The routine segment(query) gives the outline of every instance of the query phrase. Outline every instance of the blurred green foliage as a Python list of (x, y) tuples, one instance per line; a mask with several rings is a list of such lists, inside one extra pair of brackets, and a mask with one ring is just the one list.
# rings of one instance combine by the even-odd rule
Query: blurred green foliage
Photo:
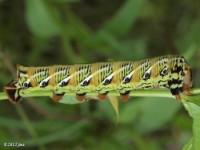
[[(19, 64), (30, 66), (40, 66), (58, 64), (90, 63), (94, 62), (116, 60), (135, 60), (167, 54), (180, 54), (186, 57), (194, 72), (194, 82), (196, 87), (200, 86), (200, 81), (197, 76), (200, 72), (198, 69), (200, 65), (200, 13), (199, 9), (200, 1), (192, 1), (186, 0), (178, 1), (170, 0), (166, 1), (150, 0), (111, 0), (109, 1), (103, 0), (0, 0), (0, 85), (2, 90), (4, 85), (14, 78), (12, 74), (12, 65)], [(10, 147), (3, 147), (4, 142), (8, 143), (13, 142), (24, 143), (26, 149), (108, 149), (123, 149), (156, 150), (165, 149), (172, 150), (179, 149), (190, 139), (191, 135), (192, 121), (180, 103), (174, 100), (161, 98), (133, 98), (126, 103), (119, 101), (119, 111), (120, 119), (118, 123), (116, 122), (115, 113), (110, 104), (109, 101), (87, 102), (75, 105), (65, 105), (60, 103), (56, 103), (47, 98), (37, 98), (24, 100), (18, 105), (12, 105), (7, 101), (1, 101), (0, 118), (0, 147), (4, 149), (10, 149)]]

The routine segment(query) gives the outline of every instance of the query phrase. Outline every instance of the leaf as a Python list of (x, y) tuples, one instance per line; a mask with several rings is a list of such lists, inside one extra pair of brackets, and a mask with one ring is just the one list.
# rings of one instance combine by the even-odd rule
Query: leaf
[(200, 106), (200, 95), (198, 94), (196, 94), (188, 96), (184, 94), (181, 94), (181, 98), (189, 102), (191, 102), (199, 106)]
[[(128, 59), (138, 58), (144, 56), (146, 54), (145, 51), (146, 44), (142, 40), (138, 40), (135, 38), (128, 41), (123, 41), (118, 39), (113, 35), (108, 32), (104, 31), (105, 30), (100, 30), (97, 35), (97, 36), (113, 49), (123, 58), (123, 57)], [(134, 51), (134, 56), (132, 55), (130, 55), (130, 51)]]
[(26, 21), (28, 25), (31, 32), (37, 36), (44, 38), (48, 38), (50, 37), (58, 34), (60, 29), (57, 21), (54, 17), (52, 11), (46, 2), (42, 0), (27, 0), (25, 4), (26, 4)]
[(63, 97), (59, 102), (65, 104), (77, 104), (82, 103), (85, 101), (81, 101), (77, 100), (75, 96), (71, 96), (67, 95)]
[(174, 100), (172, 100), (168, 98), (149, 98), (147, 99), (143, 99), (141, 102), (141, 110), (140, 114), (141, 114), (138, 120), (137, 125), (139, 131), (143, 132), (143, 133), (152, 131), (158, 129), (171, 120), (172, 118), (179, 109), (180, 107), (180, 103)]
[(141, 15), (141, 10), (144, 6), (144, 0), (127, 0), (117, 12), (114, 16), (107, 21), (104, 26), (103, 29), (111, 33), (116, 36), (122, 36), (126, 34), (130, 31), (132, 26), (135, 22), (138, 16)]
[[(182, 37), (183, 38), (180, 38), (177, 42), (179, 49), (185, 50), (183, 49), (188, 49), (192, 46), (190, 45), (197, 47), (199, 46), (200, 40), (200, 19), (198, 19), (200, 18), (196, 19), (192, 22), (191, 23), (189, 28), (187, 27), (189, 29), (187, 29)], [(198, 51), (198, 48), (194, 49), (197, 51)]]
[(129, 100), (125, 106), (121, 109), (120, 114), (120, 123), (127, 124), (133, 122), (135, 119), (136, 121), (136, 119), (139, 114), (138, 114), (140, 111), (140, 105), (141, 101), (139, 100), (135, 101), (133, 100)]
[(137, 128), (140, 132), (144, 133), (152, 131), (157, 129), (161, 127), (168, 122), (169, 122), (174, 115), (179, 109), (180, 107), (180, 103), (174, 100), (170, 100), (169, 98), (152, 98), (148, 97), (150, 98), (142, 98), (139, 100), (131, 102), (128, 102), (128, 104), (124, 106), (124, 107), (121, 111), (120, 118), (120, 122), (122, 123), (126, 123), (126, 124), (135, 122), (134, 123), (136, 129)]
[(66, 3), (75, 2), (79, 2), (81, 0), (54, 0), (55, 2), (62, 3)]
[(117, 119), (117, 123), (119, 120), (119, 115), (118, 104), (118, 100), (116, 96), (109, 96), (109, 100), (111, 104), (115, 111)]
[(185, 101), (184, 99), (183, 101), (182, 101), (186, 109), (189, 113), (189, 114), (193, 119), (193, 127), (192, 125), (193, 131), (193, 136), (190, 140), (183, 148), (185, 150), (194, 150), (192, 149), (196, 150), (200, 149), (200, 107), (197, 105), (193, 103)]
[(193, 148), (192, 149), (192, 144), (193, 138), (191, 138), (187, 144), (185, 144), (182, 150), (192, 150)]
[(65, 140), (69, 141), (75, 137), (75, 135), (79, 135), (84, 128), (85, 127), (88, 125), (88, 122), (84, 120), (80, 120), (79, 122), (74, 124), (61, 129), (59, 129), (55, 128), (54, 131), (55, 132), (51, 132), (47, 135), (41, 136), (36, 139), (29, 139), (23, 140), (26, 145), (29, 146), (36, 146), (38, 144), (37, 141), (40, 141), (40, 143), (45, 144), (51, 143), (53, 142)]

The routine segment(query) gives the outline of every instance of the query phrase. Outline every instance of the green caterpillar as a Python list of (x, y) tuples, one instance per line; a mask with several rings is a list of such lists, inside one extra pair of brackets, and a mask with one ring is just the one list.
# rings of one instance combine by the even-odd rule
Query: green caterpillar
[(108, 62), (97, 63), (89, 64), (67, 65), (59, 65), (39, 67), (28, 67), (17, 65), (17, 79), (10, 82), (4, 88), (4, 92), (6, 93), (9, 100), (14, 103), (19, 101), (21, 97), (19, 92), (21, 89), (29, 91), (34, 91), (39, 89), (46, 90), (52, 90), (53, 94), (53, 100), (58, 101), (63, 97), (65, 93), (70, 92), (75, 92), (78, 100), (85, 100), (85, 95), (89, 92), (93, 92), (97, 93), (99, 99), (104, 99), (109, 91), (117, 90), (121, 94), (121, 98), (125, 100), (127, 99), (130, 91), (139, 89), (160, 88), (169, 88), (172, 94), (175, 95), (176, 99), (180, 99), (179, 92), (183, 92), (189, 96), (192, 84), (192, 72), (190, 66), (186, 62), (185, 57), (174, 55), (167, 55), (138, 61), (130, 61)]

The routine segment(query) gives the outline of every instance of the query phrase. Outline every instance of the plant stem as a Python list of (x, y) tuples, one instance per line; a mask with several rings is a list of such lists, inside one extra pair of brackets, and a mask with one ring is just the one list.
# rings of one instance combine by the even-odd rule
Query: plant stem
[(5, 93), (1, 92), (0, 93), (0, 100), (4, 100), (7, 99), (7, 95)]
[[(165, 89), (153, 89), (149, 90), (137, 90), (131, 91), (129, 95), (131, 96), (138, 97), (165, 97), (174, 98), (174, 97), (170, 92), (169, 90)], [(21, 90), (20, 93), (21, 96), (24, 97), (34, 97), (49, 96), (51, 97), (53, 92), (50, 90), (43, 90), (29, 91), (25, 91)], [(108, 96), (120, 96), (120, 93), (117, 91), (110, 91), (108, 94)], [(4, 100), (7, 99), (7, 95), (5, 93), (1, 92), (0, 95), (0, 100)], [(197, 89), (193, 89), (192, 93), (195, 94), (200, 94), (200, 88), (195, 88)], [(94, 92), (90, 92), (92, 93), (87, 93), (88, 96), (95, 96), (98, 94)], [(67, 92), (65, 95), (65, 96), (70, 95), (68, 96), (75, 95), (75, 93), (73, 92)]]

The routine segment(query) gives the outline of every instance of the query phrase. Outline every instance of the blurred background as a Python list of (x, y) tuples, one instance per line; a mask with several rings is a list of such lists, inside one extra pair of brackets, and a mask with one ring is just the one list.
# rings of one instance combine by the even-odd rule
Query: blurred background
[[(16, 64), (21, 64), (29, 66), (40, 66), (58, 64), (90, 63), (103, 61), (126, 60), (136, 60), (168, 54), (178, 54), (184, 56), (192, 67), (194, 74), (195, 87), (200, 86), (200, 80), (196, 77), (199, 73), (200, 59), (200, 9), (199, 11), (200, 1), (190, 0), (175, 1), (171, 0), (166, 1), (152, 0), (41, 0), (0, 0), (0, 86), (2, 91), (4, 86), (10, 81), (15, 78), (16, 70)], [(0, 145), (1, 149), (9, 149), (12, 147), (3, 147), (4, 143), (12, 143), (25, 144), (24, 149), (72, 149), (77, 150), (94, 149), (98, 150), (105, 149), (116, 150), (120, 149), (153, 150), (179, 150), (189, 140), (192, 135), (192, 121), (180, 102), (173, 99), (161, 98), (131, 98), (125, 103), (119, 100), (119, 122), (118, 122), (114, 111), (109, 101), (94, 101), (73, 105), (67, 105), (53, 102), (49, 97), (39, 97), (35, 98), (24, 99), (20, 104), (15, 105), (11, 104), (7, 101), (0, 101)]]

